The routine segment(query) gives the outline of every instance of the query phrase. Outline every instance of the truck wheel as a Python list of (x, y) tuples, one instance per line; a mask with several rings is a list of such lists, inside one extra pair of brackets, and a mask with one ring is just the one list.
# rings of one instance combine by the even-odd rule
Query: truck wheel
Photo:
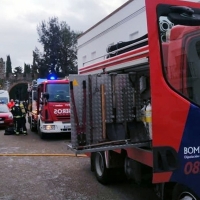
[(38, 134), (42, 140), (43, 138), (44, 140), (44, 133), (41, 131), (40, 126), (40, 122), (37, 129), (38, 129)]
[(41, 139), (44, 139), (44, 134), (43, 131), (42, 133), (40, 129), (39, 131), (39, 135)]
[(196, 197), (190, 189), (183, 185), (179, 184), (177, 184), (174, 188), (173, 193), (172, 200), (198, 200), (200, 199)]
[(94, 165), (95, 175), (98, 181), (103, 184), (107, 184), (109, 180), (109, 171), (111, 171), (107, 168), (106, 167), (105, 159), (104, 154), (104, 152), (96, 152), (94, 158)]

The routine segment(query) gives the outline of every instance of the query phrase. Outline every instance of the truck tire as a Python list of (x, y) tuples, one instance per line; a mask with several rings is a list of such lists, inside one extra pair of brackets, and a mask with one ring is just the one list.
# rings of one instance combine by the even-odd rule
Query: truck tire
[(198, 196), (197, 198), (196, 196), (190, 189), (183, 185), (179, 184), (177, 184), (174, 188), (172, 196), (172, 200), (199, 200)]
[(94, 167), (95, 175), (98, 181), (102, 184), (104, 184), (104, 185), (109, 183), (109, 173), (110, 175), (109, 171), (111, 171), (107, 168), (106, 167), (105, 159), (104, 154), (104, 152), (96, 152), (94, 158)]
[(44, 140), (44, 133), (41, 131), (40, 126), (40, 121), (37, 128), (38, 130), (38, 134), (42, 140), (43, 138)]
[(44, 133), (43, 132), (42, 133), (40, 129), (39, 132), (38, 132), (41, 139), (42, 139), (46, 138), (44, 137)]

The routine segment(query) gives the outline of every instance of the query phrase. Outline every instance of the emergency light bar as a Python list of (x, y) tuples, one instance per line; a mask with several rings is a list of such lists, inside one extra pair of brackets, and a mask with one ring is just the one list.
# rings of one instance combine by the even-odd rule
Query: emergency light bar
[(56, 74), (51, 74), (53, 73), (49, 74), (47, 79), (50, 80), (57, 80), (57, 78)]

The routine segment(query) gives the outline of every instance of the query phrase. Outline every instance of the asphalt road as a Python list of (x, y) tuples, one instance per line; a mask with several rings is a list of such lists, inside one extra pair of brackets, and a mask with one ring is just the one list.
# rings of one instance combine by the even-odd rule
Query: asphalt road
[(74, 153), (66, 146), (70, 141), (70, 136), (53, 136), (49, 137), (42, 141), (37, 134), (29, 131), (27, 136), (4, 135), (4, 130), (0, 128), (0, 200), (157, 200), (152, 185), (141, 185), (139, 186), (132, 182), (120, 182), (105, 186), (97, 182), (95, 176), (90, 170), (90, 165), (89, 158), (85, 157), (76, 157)]

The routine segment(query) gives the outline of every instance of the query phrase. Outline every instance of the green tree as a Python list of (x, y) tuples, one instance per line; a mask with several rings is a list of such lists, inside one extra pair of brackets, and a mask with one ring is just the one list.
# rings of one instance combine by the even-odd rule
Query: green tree
[(62, 42), (61, 45), (62, 45), (60, 57), (59, 60), (60, 58), (61, 71), (66, 75), (77, 73), (78, 69), (77, 62), (77, 40), (78, 36), (82, 33), (77, 33), (73, 31), (71, 31), (69, 26), (64, 22), (62, 22), (61, 25), (61, 38)]
[(26, 77), (26, 74), (30, 74), (31, 71), (30, 66), (30, 65), (24, 63), (24, 70), (23, 77)]
[(55, 73), (59, 76), (65, 76), (71, 73), (77, 73), (77, 38), (80, 34), (80, 32), (71, 31), (69, 26), (64, 22), (59, 23), (57, 16), (52, 18), (50, 18), (48, 22), (42, 21), (37, 28), (38, 33), (39, 37), (38, 41), (42, 44), (44, 53), (42, 53), (36, 48), (33, 54), (34, 60), (33, 66), (37, 68), (39, 73), (39, 77), (43, 78), (47, 76), (50, 72)]
[(24, 64), (24, 71), (23, 69), (24, 73), (23, 71), (23, 77), (26, 77), (26, 69), (27, 67), (25, 63)]
[(9, 73), (12, 73), (12, 66), (11, 62), (10, 55), (7, 56), (6, 65), (6, 76), (8, 79)]
[(19, 67), (15, 67), (14, 70), (14, 75), (17, 76), (22, 73), (22, 67), (18, 66)]
[(26, 69), (26, 73), (29, 74), (31, 73), (31, 68), (30, 64), (28, 64)]
[(40, 51), (36, 48), (34, 52), (33, 50), (33, 58), (32, 73), (32, 77), (35, 78), (46, 78), (48, 74), (48, 67), (46, 63), (45, 65), (45, 61), (43, 57), (42, 53), (40, 53)]

